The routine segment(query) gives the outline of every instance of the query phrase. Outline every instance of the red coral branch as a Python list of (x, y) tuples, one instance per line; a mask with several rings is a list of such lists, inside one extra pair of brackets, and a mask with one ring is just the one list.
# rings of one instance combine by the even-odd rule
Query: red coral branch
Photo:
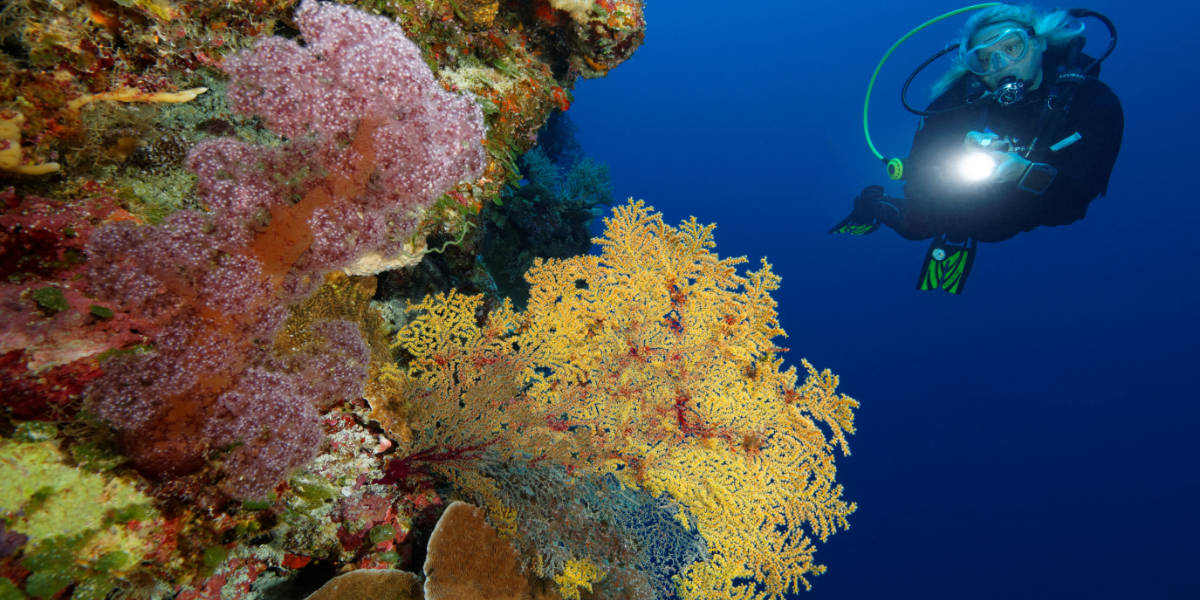
[(404, 489), (409, 490), (432, 482), (432, 476), (427, 467), (434, 463), (458, 463), (478, 460), (486, 449), (496, 443), (499, 438), (494, 438), (478, 444), (453, 447), (437, 444), (423, 450), (390, 461), (384, 468), (385, 476), (373, 482), (380, 484), (395, 484)]

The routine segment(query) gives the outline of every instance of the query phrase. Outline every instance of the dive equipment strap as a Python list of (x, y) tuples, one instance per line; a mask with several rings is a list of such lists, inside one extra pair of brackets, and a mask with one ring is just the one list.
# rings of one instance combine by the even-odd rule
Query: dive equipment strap
[(1049, 148), (1051, 151), (1056, 153), (1070, 146), (1079, 141), (1082, 137), (1079, 132), (1074, 132), (1072, 134), (1053, 144)]
[(942, 290), (952, 294), (961, 294), (973, 263), (977, 242), (970, 238), (961, 243), (949, 241), (944, 233), (933, 239), (926, 254), (917, 287), (920, 291)]
[[(1076, 38), (1068, 47), (1064, 58), (1058, 67), (1055, 80), (1046, 96), (1039, 118), (1037, 128), (1024, 157), (1030, 160), (1041, 140), (1048, 136), (1061, 135), (1058, 131), (1065, 122), (1072, 103), (1079, 88), (1086, 80), (1088, 76), (1085, 69), (1079, 65), (1083, 56), (1082, 52), (1083, 38)], [(1064, 146), (1057, 149), (1051, 148), (1055, 152), (1061, 150)]]

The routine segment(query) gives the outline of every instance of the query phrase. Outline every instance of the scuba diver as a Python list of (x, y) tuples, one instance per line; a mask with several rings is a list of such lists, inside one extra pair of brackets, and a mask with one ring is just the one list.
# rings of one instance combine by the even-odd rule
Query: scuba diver
[[(998, 242), (1041, 226), (1065, 225), (1083, 218), (1090, 202), (1104, 193), (1123, 138), (1123, 112), (1117, 96), (1097, 78), (1100, 64), (1115, 48), (1116, 29), (1104, 15), (1083, 8), (1042, 12), (1028, 6), (988, 3), (952, 11), (923, 24), (896, 43), (881, 60), (871, 80), (864, 109), (864, 130), (871, 151), (886, 164), (891, 179), (904, 181), (904, 197), (888, 197), (881, 186), (868, 186), (854, 201), (853, 212), (829, 232), (863, 235), (886, 225), (911, 241), (932, 238), (918, 282), (918, 289), (961, 293), (971, 267), (978, 242)], [(876, 76), (894, 49), (914, 33), (946, 17), (977, 10), (966, 23), (960, 43), (940, 51), (917, 68), (905, 83), (900, 97), (906, 109), (922, 117), (908, 157), (886, 159), (874, 148), (867, 126), (867, 108)], [(908, 87), (919, 72), (941, 56), (957, 51), (954, 66), (935, 83), (932, 102), (925, 111), (913, 110), (906, 98)], [(1085, 55), (1082, 17), (1094, 17), (1109, 27), (1110, 44), (1098, 59)]]

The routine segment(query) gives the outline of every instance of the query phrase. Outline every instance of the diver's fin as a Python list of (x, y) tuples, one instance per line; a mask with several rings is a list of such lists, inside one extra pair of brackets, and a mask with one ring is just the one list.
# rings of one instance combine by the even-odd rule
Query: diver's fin
[(869, 234), (880, 228), (880, 222), (875, 219), (864, 219), (853, 213), (827, 232), (832, 233), (856, 235), (864, 235)]
[(926, 255), (917, 288), (922, 291), (939, 289), (954, 294), (961, 294), (973, 262), (977, 245), (975, 240), (969, 239), (961, 243), (950, 242), (943, 235), (934, 238)]

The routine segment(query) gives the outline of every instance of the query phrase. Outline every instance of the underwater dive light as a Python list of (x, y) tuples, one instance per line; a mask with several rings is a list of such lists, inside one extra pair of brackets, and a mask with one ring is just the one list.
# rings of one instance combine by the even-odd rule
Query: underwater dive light
[(958, 162), (958, 168), (959, 174), (965, 181), (972, 182), (981, 182), (986, 180), (992, 176), (995, 171), (997, 164), (996, 160), (987, 153), (980, 151), (971, 151), (964, 155)]
[(870, 137), (868, 122), (868, 113), (870, 98), (876, 79), (884, 64), (899, 45), (920, 31), (938, 22), (963, 13), (999, 5), (1003, 3), (997, 2), (990, 2), (969, 6), (951, 11), (929, 20), (913, 29), (907, 33), (893, 44), (879, 61), (869, 81), (863, 108), (863, 128), (868, 146), (872, 153), (885, 164), (889, 177), (893, 180), (900, 180), (903, 176), (903, 160), (898, 157), (885, 158), (875, 147)]
[(982, 132), (969, 131), (964, 140), (965, 151), (956, 164), (959, 176), (964, 182), (979, 183), (990, 179), (995, 173), (1000, 163), (990, 151), (997, 151), (1004, 152), (1009, 150), (1010, 142), (1006, 139), (1002, 139), (989, 129)]

